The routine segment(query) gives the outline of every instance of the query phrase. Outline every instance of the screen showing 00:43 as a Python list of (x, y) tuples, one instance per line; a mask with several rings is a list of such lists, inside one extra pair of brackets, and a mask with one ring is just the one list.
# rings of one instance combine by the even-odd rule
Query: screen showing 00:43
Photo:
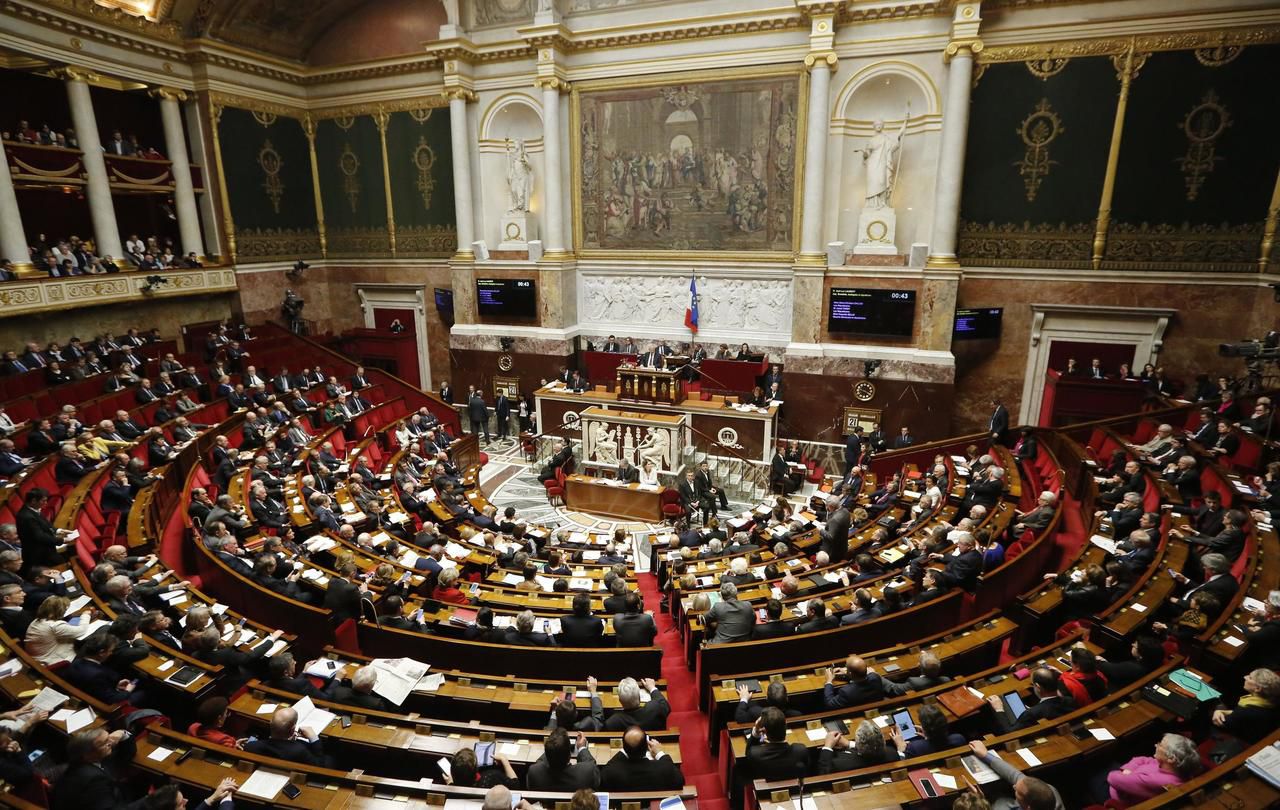
[(477, 293), (477, 311), (479, 315), (517, 317), (536, 317), (536, 287), (534, 281), (518, 279), (478, 279), (476, 283)]
[(910, 290), (892, 290), (849, 288), (832, 288), (830, 292), (828, 320), (828, 331), (835, 333), (853, 333), (870, 336), (889, 337), (911, 337), (913, 333), (915, 292)]

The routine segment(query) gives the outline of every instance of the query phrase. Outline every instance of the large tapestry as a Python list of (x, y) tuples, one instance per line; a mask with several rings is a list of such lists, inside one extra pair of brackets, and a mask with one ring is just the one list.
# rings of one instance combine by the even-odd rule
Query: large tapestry
[(673, 82), (643, 87), (583, 87), (575, 90), (578, 135), (575, 198), (580, 215), (578, 236), (581, 250), (788, 251), (793, 249), (798, 131), (799, 75), (790, 74), (746, 80)]

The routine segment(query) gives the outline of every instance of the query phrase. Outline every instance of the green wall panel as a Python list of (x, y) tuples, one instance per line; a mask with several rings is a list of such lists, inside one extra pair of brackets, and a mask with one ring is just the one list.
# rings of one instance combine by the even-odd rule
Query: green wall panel
[(316, 148), (326, 228), (328, 252), (332, 255), (388, 255), (390, 251), (380, 137), (373, 117), (365, 115), (353, 118), (321, 120), (317, 125)]
[(444, 256), (456, 251), (456, 225), (453, 186), (449, 108), (437, 107), (429, 110), (396, 112), (390, 115), (387, 133), (388, 162), (397, 232), (397, 254), (402, 255)]

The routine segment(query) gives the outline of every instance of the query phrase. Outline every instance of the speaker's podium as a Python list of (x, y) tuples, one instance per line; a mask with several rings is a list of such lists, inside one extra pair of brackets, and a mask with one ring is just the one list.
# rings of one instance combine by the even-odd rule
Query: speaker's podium
[(616, 392), (618, 400), (675, 405), (685, 400), (682, 380), (678, 379), (679, 370), (659, 369), (625, 365), (620, 365), (616, 371)]

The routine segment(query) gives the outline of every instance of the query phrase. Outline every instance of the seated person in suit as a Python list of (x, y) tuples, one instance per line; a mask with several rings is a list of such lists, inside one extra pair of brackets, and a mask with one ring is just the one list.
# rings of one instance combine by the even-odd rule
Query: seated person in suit
[(301, 764), (327, 768), (335, 767), (333, 760), (325, 754), (323, 744), (316, 730), (306, 727), (297, 729), (298, 713), (291, 707), (283, 706), (277, 708), (271, 717), (269, 738), (249, 741), (244, 746), (245, 751)]
[(738, 775), (744, 786), (749, 779), (782, 780), (805, 777), (808, 767), (808, 750), (803, 744), (787, 742), (786, 716), (780, 709), (771, 706), (763, 710), (747, 737), (746, 760), (747, 764), (746, 773)]
[(684, 776), (680, 768), (663, 749), (658, 741), (649, 739), (643, 730), (637, 726), (627, 730), (623, 737), (623, 749), (610, 760), (602, 770), (602, 787), (607, 790), (619, 792), (637, 790), (646, 791), (679, 790), (684, 784)]
[(1032, 693), (1037, 699), (1036, 703), (1027, 707), (1020, 717), (1014, 718), (1006, 712), (1004, 703), (999, 696), (988, 696), (987, 701), (995, 713), (997, 733), (1004, 734), (1031, 727), (1043, 720), (1055, 718), (1075, 710), (1077, 707), (1058, 671), (1047, 667), (1038, 667), (1032, 674)]
[(942, 667), (941, 662), (937, 655), (932, 652), (925, 651), (920, 654), (919, 661), (919, 674), (908, 677), (905, 681), (897, 682), (882, 679), (885, 694), (889, 696), (898, 696), (914, 691), (928, 689), (943, 683), (949, 682), (951, 678), (941, 673)]
[[(839, 670), (833, 667), (827, 669), (824, 691), (824, 706), (829, 709), (835, 709), (861, 705), (879, 700), (884, 697), (884, 685), (879, 675), (869, 671), (866, 661), (856, 654), (851, 654), (847, 657), (845, 667)], [(837, 674), (847, 680), (845, 685), (837, 687), (835, 683)]]
[(517, 615), (514, 627), (508, 628), (503, 640), (507, 645), (518, 646), (551, 647), (557, 646), (554, 637), (544, 632), (534, 632), (536, 618), (531, 610), (526, 610)]
[(857, 726), (852, 743), (841, 733), (837, 731), (829, 732), (819, 752), (817, 774), (825, 774), (868, 767), (893, 761), (898, 758), (897, 751), (892, 747), (886, 745), (885, 740), (879, 729), (872, 721), (864, 719)]
[(622, 458), (617, 469), (617, 480), (629, 483), (639, 483), (639, 470), (631, 464), (627, 458)]
[(333, 683), (327, 684), (325, 689), (318, 689), (307, 675), (298, 675), (296, 660), (290, 652), (283, 652), (269, 659), (267, 666), (267, 675), (264, 682), (267, 686), (297, 695), (319, 699), (331, 700), (330, 693)]
[(784, 494), (788, 495), (796, 491), (799, 487), (784, 456), (781, 445), (775, 451), (770, 463), (770, 485), (772, 489), (780, 491)]
[[(615, 615), (613, 622), (616, 647), (651, 647), (657, 634), (657, 629), (653, 617), (642, 611), (642, 598), (638, 592), (626, 592), (624, 598), (624, 612)], [(614, 581), (622, 583), (621, 590), (626, 591), (626, 582), (620, 579)]]
[(349, 684), (336, 684), (332, 690), (334, 702), (377, 711), (390, 711), (394, 708), (385, 699), (373, 693), (378, 677), (377, 670), (370, 666), (364, 666), (357, 669), (351, 677)]
[(557, 470), (565, 466), (567, 462), (573, 458), (573, 452), (571, 447), (562, 441), (555, 441), (553, 445), (553, 456), (540, 472), (538, 480), (543, 483), (555, 479)]
[(559, 646), (572, 647), (601, 647), (604, 630), (604, 620), (591, 614), (590, 596), (586, 593), (580, 592), (574, 595), (572, 602), (572, 615), (562, 617), (561, 622), (562, 631), (558, 639)]
[(797, 627), (796, 631), (800, 633), (814, 632), (839, 626), (840, 622), (838, 617), (828, 613), (825, 602), (817, 597), (808, 601), (806, 608), (806, 620)]
[(93, 634), (82, 644), (78, 655), (64, 671), (64, 677), (73, 685), (90, 696), (105, 703), (112, 704), (127, 702), (138, 705), (141, 699), (141, 693), (136, 691), (132, 681), (121, 677), (120, 673), (110, 667), (107, 663), (115, 653), (119, 643), (118, 639), (110, 633), (100, 631)]

